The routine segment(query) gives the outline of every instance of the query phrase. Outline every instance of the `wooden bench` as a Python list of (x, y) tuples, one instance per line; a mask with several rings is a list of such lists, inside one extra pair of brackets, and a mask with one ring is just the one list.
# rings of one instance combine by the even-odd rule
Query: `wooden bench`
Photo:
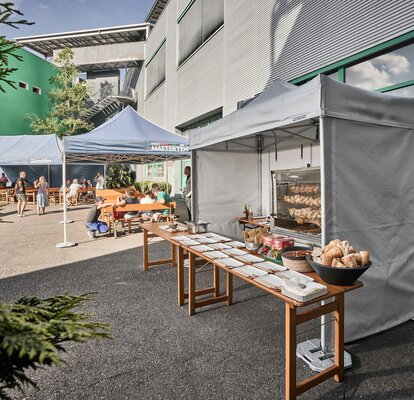
[[(163, 204), (158, 203), (148, 204), (129, 204), (122, 206), (117, 206), (115, 205), (111, 208), (103, 208), (101, 214), (103, 219), (108, 225), (111, 233), (113, 230), (114, 237), (117, 238), (117, 223), (120, 221), (135, 221), (144, 222), (144, 217), (139, 213), (153, 211), (164, 211), (168, 209), (169, 213), (164, 215), (168, 221), (173, 213), (173, 210), (176, 209), (176, 202), (171, 202)], [(130, 218), (114, 218), (115, 213), (120, 213), (120, 212), (124, 213), (131, 212), (137, 212), (137, 216)]]

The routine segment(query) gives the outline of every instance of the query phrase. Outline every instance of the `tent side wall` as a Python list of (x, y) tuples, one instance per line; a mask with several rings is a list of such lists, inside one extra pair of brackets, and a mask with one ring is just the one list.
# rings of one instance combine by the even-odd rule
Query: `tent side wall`
[(347, 314), (345, 333), (347, 341), (356, 340), (390, 328), (408, 320), (414, 316), (414, 280), (413, 276), (414, 256), (414, 176), (414, 130), (332, 118), (324, 118), (325, 200), (325, 229), (326, 241), (335, 238), (348, 238), (356, 248), (369, 250), (373, 266), (360, 278), (365, 286), (346, 297)]
[(211, 223), (209, 230), (239, 238), (241, 234), (241, 230), (236, 220), (237, 216), (242, 216), (245, 203), (251, 203), (253, 208), (256, 212), (260, 209), (259, 168), (259, 160), (257, 152), (233, 153), (202, 150), (193, 153), (193, 185), (192, 192), (196, 194), (195, 203), (197, 203), (197, 210), (195, 214), (195, 218)]

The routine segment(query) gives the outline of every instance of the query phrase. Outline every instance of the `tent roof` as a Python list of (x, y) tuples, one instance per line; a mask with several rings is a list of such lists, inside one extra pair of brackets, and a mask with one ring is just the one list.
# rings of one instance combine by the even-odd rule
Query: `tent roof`
[(280, 80), (277, 80), (246, 106), (230, 114), (208, 126), (194, 130), (190, 132), (190, 148), (194, 150), (228, 142), (237, 143), (243, 146), (242, 140), (259, 134), (264, 135), (264, 139), (278, 137), (278, 140), (282, 139), (299, 137), (301, 139), (316, 140), (316, 131), (315, 127), (320, 116), (327, 116), (376, 124), (400, 127), (414, 128), (414, 119), (412, 111), (414, 104), (414, 99), (387, 95), (369, 91), (338, 82), (333, 79), (323, 75), (318, 75), (314, 79), (299, 87)]
[(55, 135), (22, 135), (18, 136), (0, 136), (0, 165), (62, 165), (62, 144), (60, 139)]
[(136, 112), (132, 107), (128, 106), (122, 111), (100, 126), (88, 133), (64, 138), (64, 148), (68, 162), (83, 161), (87, 160), (99, 163), (106, 162), (138, 162), (142, 163), (187, 158), (189, 157), (188, 138), (171, 132), (151, 122)]

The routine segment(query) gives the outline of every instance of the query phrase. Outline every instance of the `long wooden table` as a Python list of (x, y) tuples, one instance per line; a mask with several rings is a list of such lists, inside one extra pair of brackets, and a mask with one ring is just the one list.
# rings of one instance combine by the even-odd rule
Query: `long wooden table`
[[(266, 287), (252, 279), (239, 274), (237, 270), (223, 267), (199, 252), (174, 240), (174, 236), (181, 236), (189, 234), (185, 232), (171, 233), (159, 227), (166, 224), (153, 223), (141, 224), (144, 234), (144, 271), (151, 266), (166, 264), (177, 265), (178, 304), (183, 306), (185, 298), (188, 298), (189, 314), (194, 316), (196, 308), (225, 301), (228, 306), (232, 305), (233, 275), (271, 294), (285, 302), (285, 335), (286, 343), (285, 347), (286, 355), (286, 391), (285, 398), (289, 400), (293, 399), (326, 380), (332, 377), (339, 383), (344, 379), (344, 294), (361, 287), (362, 283), (358, 281), (351, 286), (337, 286), (325, 284), (316, 273), (306, 273), (316, 281), (323, 284), (327, 287), (328, 293), (308, 302), (299, 302), (283, 295), (277, 290)], [(304, 323), (320, 317), (329, 313), (334, 313), (335, 319), (334, 325), (335, 331), (334, 358), (334, 365), (299, 382), (296, 381), (296, 363), (297, 327)], [(196, 263), (196, 258), (201, 258), (213, 265), (213, 276), (214, 282), (213, 287), (197, 290), (195, 281)], [(171, 258), (166, 260), (149, 261), (148, 238), (159, 237), (169, 242), (171, 246)], [(188, 252), (189, 256), (188, 281), (188, 293), (184, 289), (184, 251)], [(220, 295), (219, 269), (225, 270), (227, 279), (225, 295)], [(195, 301), (198, 296), (210, 294), (214, 294), (211, 298), (200, 301)], [(332, 302), (323, 305), (319, 302), (333, 297)], [(310, 305), (314, 306), (301, 312), (297, 309)], [(176, 260), (176, 254), (178, 254), (178, 264)]]

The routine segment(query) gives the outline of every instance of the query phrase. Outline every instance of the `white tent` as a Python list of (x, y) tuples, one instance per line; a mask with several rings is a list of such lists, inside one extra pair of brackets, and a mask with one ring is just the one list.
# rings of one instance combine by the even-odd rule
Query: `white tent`
[[(347, 239), (357, 248), (370, 250), (373, 266), (361, 277), (365, 287), (346, 297), (347, 316), (345, 333), (347, 342), (393, 327), (414, 317), (414, 217), (414, 99), (397, 97), (371, 92), (346, 85), (324, 76), (319, 76), (302, 86), (298, 87), (277, 81), (243, 109), (236, 111), (213, 124), (190, 133), (190, 147), (192, 151), (193, 203), (196, 218), (211, 222), (211, 228), (222, 233), (237, 235), (241, 233), (234, 217), (240, 216), (245, 202), (251, 202), (256, 211), (269, 215), (270, 201), (270, 170), (314, 166), (319, 166), (321, 171), (322, 227), (322, 244), (336, 237)], [(303, 154), (299, 155), (301, 145), (305, 146)]]

